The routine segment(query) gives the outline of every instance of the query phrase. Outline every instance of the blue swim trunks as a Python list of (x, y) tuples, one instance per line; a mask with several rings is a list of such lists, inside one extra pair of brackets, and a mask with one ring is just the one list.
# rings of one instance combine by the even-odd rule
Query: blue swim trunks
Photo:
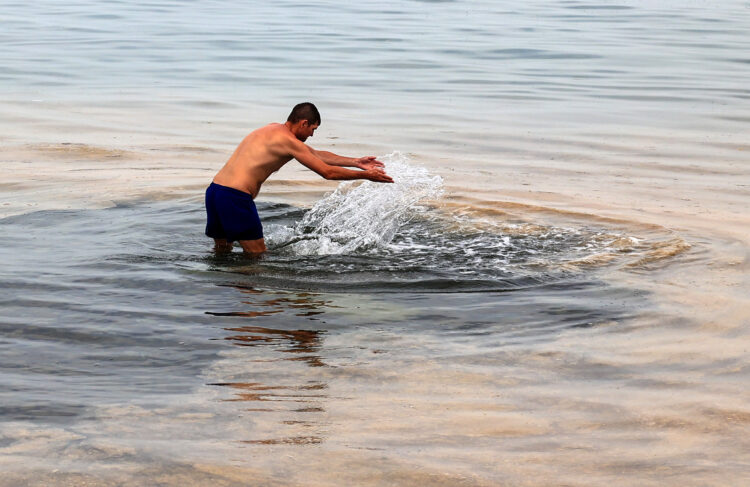
[(205, 233), (208, 237), (230, 241), (245, 240), (254, 240), (263, 238), (263, 230), (257, 210), (251, 195), (239, 190), (217, 184), (212, 182), (205, 192), (205, 203), (207, 215), (207, 223)]

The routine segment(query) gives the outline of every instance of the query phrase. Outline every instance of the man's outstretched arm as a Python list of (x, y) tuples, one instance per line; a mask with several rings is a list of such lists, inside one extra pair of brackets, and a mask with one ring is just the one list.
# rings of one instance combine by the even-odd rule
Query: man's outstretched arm
[(377, 160), (375, 156), (368, 156), (356, 158), (341, 156), (331, 152), (326, 151), (316, 150), (308, 146), (311, 152), (324, 162), (329, 165), (344, 167), (356, 167), (365, 170), (378, 167), (384, 167), (383, 163)]
[(290, 152), (292, 156), (305, 166), (317, 173), (325, 179), (334, 180), (347, 180), (364, 179), (376, 182), (393, 183), (392, 178), (386, 174), (382, 168), (383, 164), (377, 161), (379, 165), (370, 164), (364, 167), (362, 171), (346, 169), (335, 165), (329, 164), (323, 160), (308, 146), (304, 144), (292, 142), (292, 147), (290, 147)]

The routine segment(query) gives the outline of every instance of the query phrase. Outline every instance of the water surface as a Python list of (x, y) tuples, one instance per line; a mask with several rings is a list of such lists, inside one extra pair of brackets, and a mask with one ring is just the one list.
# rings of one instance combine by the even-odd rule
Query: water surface
[[(745, 2), (473, 2), (455, 1), (357, 2), (100, 2), (4, 2), (0, 11), (0, 127), (0, 455), (1, 485), (605, 485), (741, 485), (750, 471), (747, 381), (750, 148), (747, 144), (750, 10)], [(312, 146), (352, 156), (377, 154), (397, 181), (394, 185), (327, 184), (293, 162), (271, 177), (257, 200), (271, 253), (260, 259), (214, 254), (203, 229), (202, 191), (248, 131), (270, 121), (283, 121), (293, 103), (314, 100), (324, 119)]]

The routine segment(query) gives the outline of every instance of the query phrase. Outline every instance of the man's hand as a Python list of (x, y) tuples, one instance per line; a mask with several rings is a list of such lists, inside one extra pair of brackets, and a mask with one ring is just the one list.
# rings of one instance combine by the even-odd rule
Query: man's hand
[(392, 178), (386, 174), (384, 170), (380, 167), (373, 167), (364, 171), (365, 175), (365, 179), (375, 182), (386, 183), (392, 183), (394, 182)]
[(356, 159), (354, 164), (357, 168), (361, 169), (366, 170), (377, 168), (383, 168), (384, 164), (377, 160), (375, 156), (367, 156)]

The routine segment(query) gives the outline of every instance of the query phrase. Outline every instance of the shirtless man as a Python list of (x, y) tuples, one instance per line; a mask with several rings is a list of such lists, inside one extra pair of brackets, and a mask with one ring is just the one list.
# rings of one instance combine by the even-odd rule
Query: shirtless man
[[(327, 180), (345, 180), (364, 179), (377, 182), (392, 183), (392, 179), (383, 170), (384, 165), (373, 156), (354, 158), (340, 156), (330, 152), (314, 150), (303, 142), (312, 136), (320, 124), (320, 115), (313, 103), (302, 103), (295, 106), (284, 124), (273, 123), (252, 132), (242, 141), (224, 166), (216, 175), (207, 190), (205, 200), (207, 215), (206, 235), (214, 239), (216, 252), (231, 252), (233, 241), (238, 241), (246, 254), (258, 255), (266, 251), (261, 223), (254, 202), (264, 181), (293, 158)], [(344, 169), (348, 166), (362, 169), (358, 170)]]

